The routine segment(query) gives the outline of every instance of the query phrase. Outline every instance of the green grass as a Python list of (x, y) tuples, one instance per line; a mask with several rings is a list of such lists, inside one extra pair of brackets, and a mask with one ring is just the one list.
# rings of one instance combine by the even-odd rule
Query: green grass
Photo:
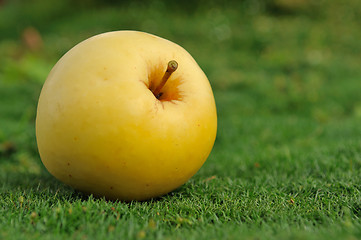
[[(90, 0), (83, 4), (66, 1), (5, 1), (0, 9), (0, 239), (229, 239), (361, 239), (361, 46), (358, 41), (361, 37), (361, 6), (357, 0), (316, 1), (299, 0), (298, 5), (289, 0), (231, 2), (227, 5), (201, 1), (193, 7), (192, 0), (170, 6), (160, 1), (148, 6), (140, 1), (116, 5), (107, 0), (103, 5)], [(194, 57), (207, 74), (214, 90), (217, 105), (219, 122), (217, 139), (209, 159), (197, 174), (181, 188), (161, 198), (143, 202), (114, 202), (83, 195), (55, 180), (44, 168), (37, 152), (34, 128), (37, 99), (46, 76), (59, 57), (79, 41), (98, 33), (117, 29), (134, 29), (149, 32), (169, 39), (185, 47)], [(31, 26), (40, 32), (43, 43), (39, 48), (30, 48), (21, 40), (24, 28)]]

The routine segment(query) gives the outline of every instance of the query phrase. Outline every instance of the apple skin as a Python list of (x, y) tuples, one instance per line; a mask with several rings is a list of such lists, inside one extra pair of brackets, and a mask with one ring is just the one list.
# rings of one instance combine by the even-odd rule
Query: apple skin
[[(98, 196), (126, 201), (137, 200), (145, 200), (163, 195), (181, 186), (197, 172), (210, 154), (216, 137), (217, 125), (216, 107), (211, 87), (206, 76), (188, 52), (178, 45), (170, 41), (147, 33), (134, 31), (115, 31), (94, 36), (76, 45), (59, 60), (50, 73), (43, 87), (39, 98), (36, 121), (36, 137), (41, 160), (50, 173), (63, 182), (78, 190)], [(179, 68), (172, 74), (162, 90), (163, 95), (157, 100), (152, 91), (160, 82), (170, 60), (176, 60)]]

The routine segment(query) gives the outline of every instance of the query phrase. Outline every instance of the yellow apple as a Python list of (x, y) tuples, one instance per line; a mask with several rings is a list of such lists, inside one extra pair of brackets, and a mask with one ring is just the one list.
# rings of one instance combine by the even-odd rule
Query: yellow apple
[(64, 55), (52, 69), (42, 89), (38, 104), (36, 123), (37, 144), (42, 161), (50, 173), (63, 182), (81, 191), (110, 199), (129, 200), (143, 200), (163, 195), (181, 186), (199, 170), (210, 153), (216, 137), (217, 119), (215, 103), (211, 87), (206, 76), (188, 52), (178, 45), (165, 39), (146, 33), (134, 31), (117, 31), (98, 35), (81, 42)]

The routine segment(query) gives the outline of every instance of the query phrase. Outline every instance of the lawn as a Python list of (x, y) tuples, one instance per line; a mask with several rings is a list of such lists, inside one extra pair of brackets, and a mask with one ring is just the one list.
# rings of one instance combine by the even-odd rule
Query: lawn
[[(100, 3), (94, 0), (78, 1), (0, 0), (0, 239), (319, 239), (361, 239), (361, 43), (361, 5), (358, 0), (340, 1), (283, 0), (233, 1), (227, 4), (208, 1), (167, 3), (163, 1), (148, 2), (139, 0), (118, 4), (110, 0)], [(190, 52), (207, 75), (214, 91), (218, 115), (218, 134), (212, 153), (200, 171), (182, 187), (167, 195), (147, 201), (127, 203), (96, 198), (82, 194), (57, 181), (47, 172), (38, 155), (35, 134), (35, 122), (37, 102), (43, 82), (52, 67), (61, 56), (78, 42), (98, 33), (122, 29), (132, 29), (152, 33), (178, 43)]]

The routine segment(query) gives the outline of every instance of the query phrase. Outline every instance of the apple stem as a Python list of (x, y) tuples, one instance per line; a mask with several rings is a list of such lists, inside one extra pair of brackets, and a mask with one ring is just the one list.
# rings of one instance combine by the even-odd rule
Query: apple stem
[(160, 83), (154, 91), (153, 93), (156, 97), (158, 99), (164, 93), (161, 93), (161, 91), (164, 86), (169, 78), (173, 72), (177, 70), (178, 66), (178, 63), (174, 60), (172, 60), (168, 62), (167, 69)]

